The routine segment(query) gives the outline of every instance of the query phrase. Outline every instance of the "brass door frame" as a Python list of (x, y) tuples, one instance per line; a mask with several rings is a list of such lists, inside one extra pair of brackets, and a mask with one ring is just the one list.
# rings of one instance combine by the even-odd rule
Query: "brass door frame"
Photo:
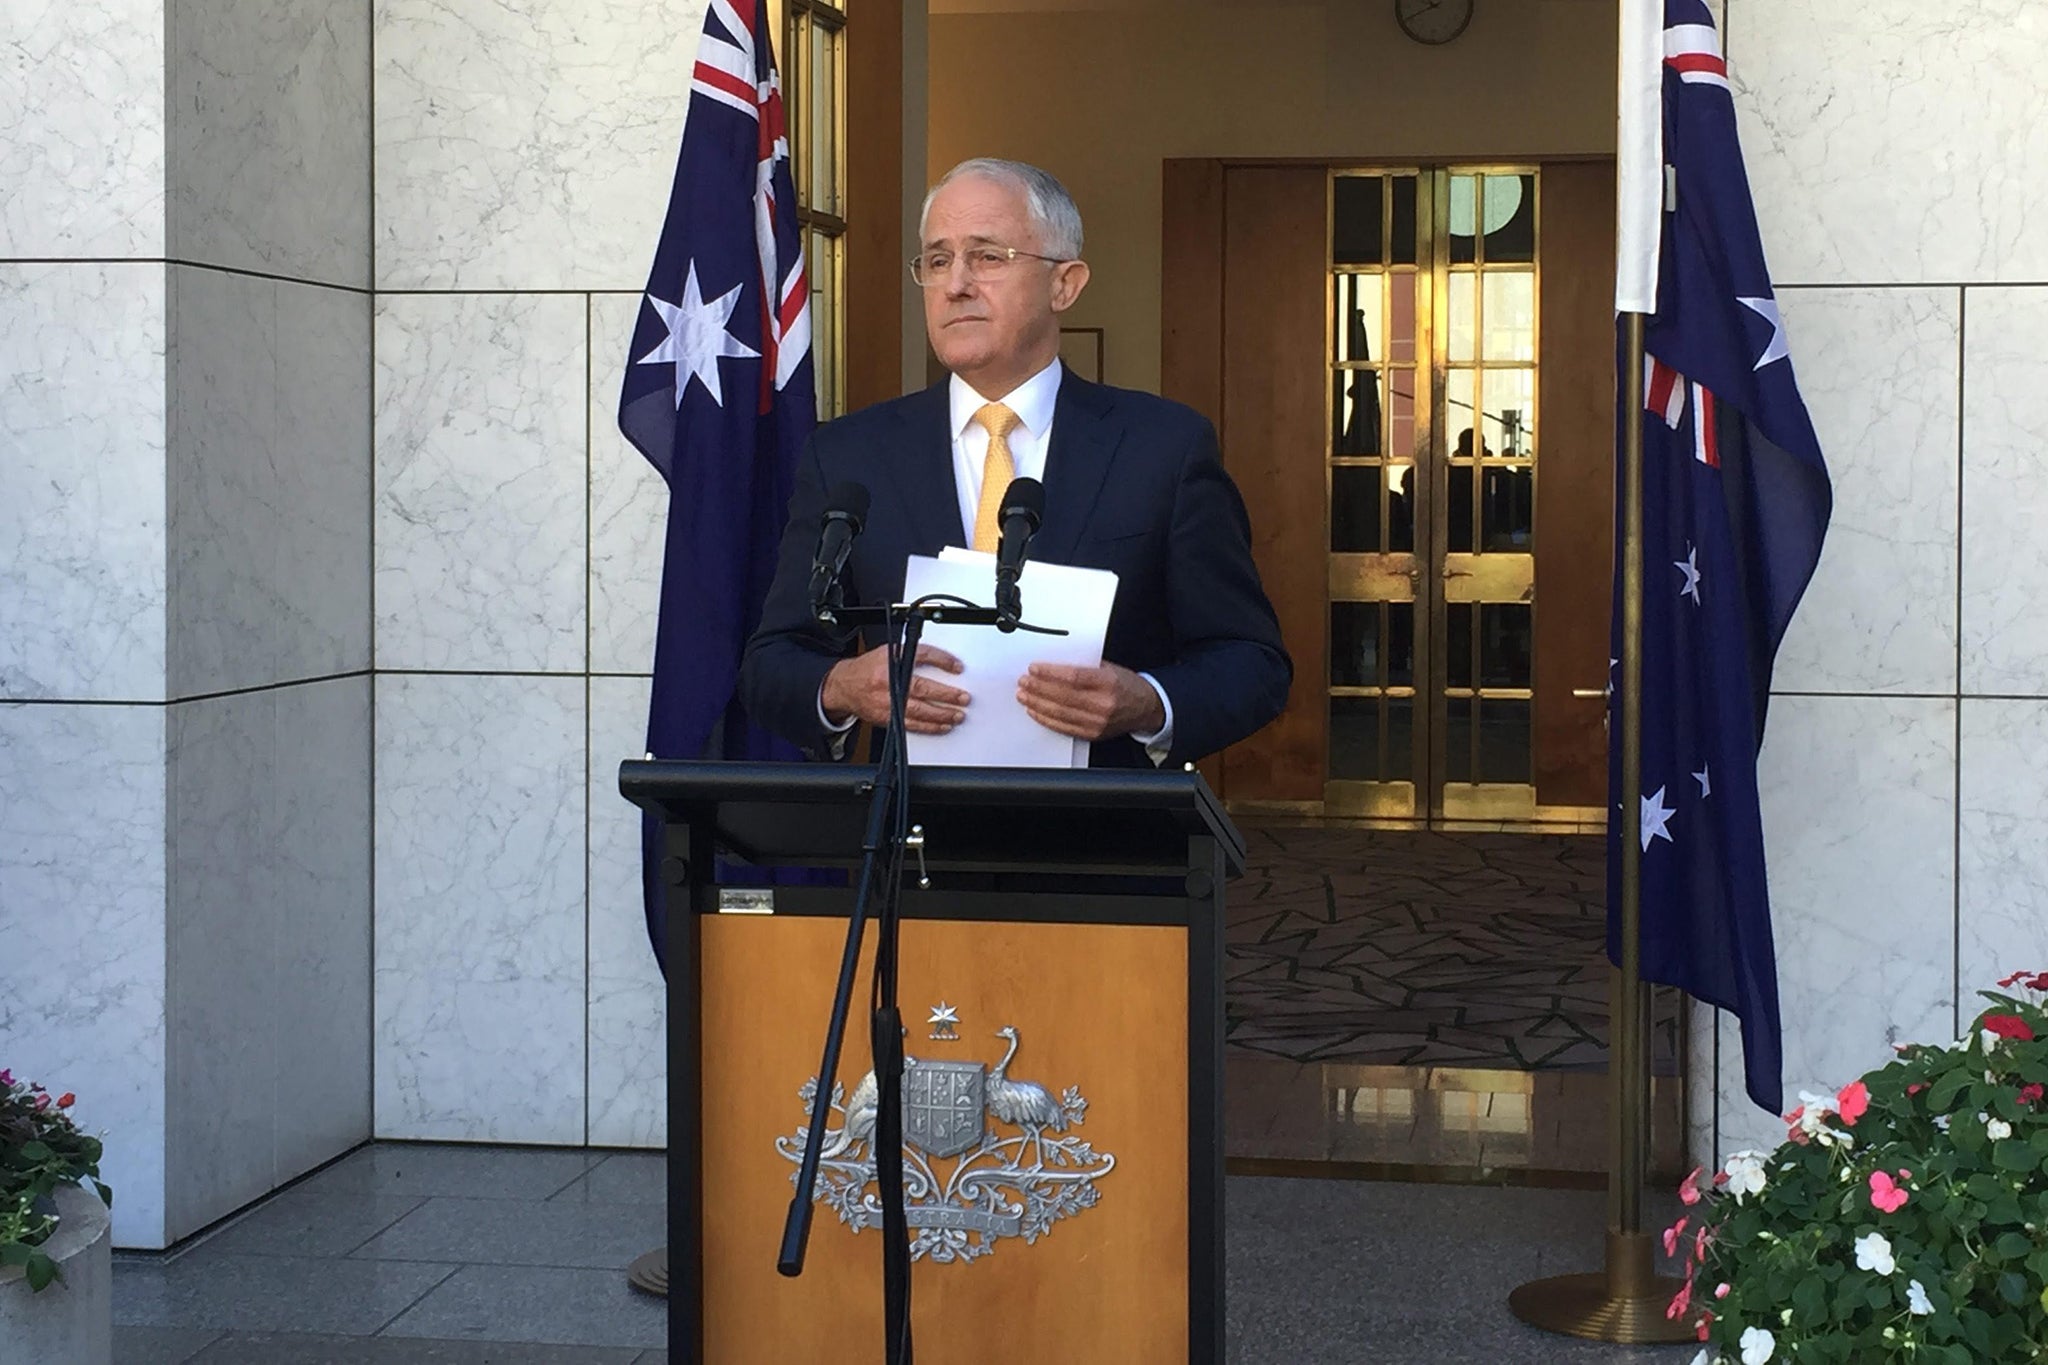
[[(1327, 779), (1323, 807), (1326, 815), (1448, 824), (1503, 821), (1583, 822), (1602, 819), (1604, 811), (1538, 807), (1533, 768), (1526, 783), (1486, 783), (1475, 756), (1468, 782), (1450, 783), (1449, 631), (1452, 604), (1529, 601), (1529, 639), (1534, 642), (1534, 537), (1526, 551), (1487, 551), (1475, 536), (1471, 553), (1450, 554), (1451, 396), (1451, 195), (1456, 177), (1529, 176), (1534, 182), (1535, 245), (1529, 265), (1534, 303), (1530, 362), (1488, 360), (1484, 332), (1485, 284), (1483, 231), (1476, 234), (1471, 272), (1475, 299), (1474, 353), (1456, 367), (1480, 375), (1476, 403), (1486, 406), (1486, 372), (1528, 372), (1532, 407), (1541, 369), (1543, 243), (1540, 236), (1542, 168), (1533, 163), (1332, 166), (1324, 258), (1329, 262), (1323, 351), (1329, 358), (1330, 412), (1339, 410), (1338, 379), (1346, 370), (1337, 343), (1340, 277), (1363, 271), (1336, 263), (1336, 181), (1344, 176), (1416, 177), (1416, 361), (1413, 371), (1398, 370), (1386, 354), (1376, 360), (1390, 377), (1413, 373), (1415, 440), (1408, 453), (1383, 447), (1378, 466), (1384, 471), (1405, 456), (1411, 459), (1415, 506), (1412, 553), (1340, 554), (1331, 550), (1334, 512), (1325, 511), (1330, 601), (1413, 602), (1413, 687), (1341, 688), (1326, 679), (1331, 695), (1412, 696), (1409, 782)], [(1473, 756), (1481, 749), (1479, 724), (1488, 700), (1525, 702), (1531, 709), (1530, 744), (1534, 747), (1534, 674), (1525, 688), (1486, 687), (1475, 650), (1469, 688), (1458, 691), (1461, 698), (1475, 698), (1470, 740)], [(1480, 497), (1488, 461), (1483, 414), (1473, 412), (1472, 497)], [(1333, 509), (1335, 472), (1342, 462), (1333, 421), (1325, 446), (1326, 508)], [(1541, 479), (1542, 415), (1537, 409), (1535, 457), (1528, 474), (1528, 495), (1533, 509)], [(1383, 245), (1380, 276), (1392, 280), (1397, 270), (1390, 245)], [(1392, 243), (1392, 194), (1386, 194), (1382, 243)], [(1380, 752), (1388, 740), (1387, 708), (1379, 710)]]

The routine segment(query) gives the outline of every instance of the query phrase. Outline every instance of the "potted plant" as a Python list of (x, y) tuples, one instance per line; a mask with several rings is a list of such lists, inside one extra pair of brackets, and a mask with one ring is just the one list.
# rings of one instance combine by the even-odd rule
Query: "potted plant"
[(1708, 1183), (1697, 1170), (1679, 1188), (1687, 1212), (1664, 1234), (1667, 1251), (1689, 1256), (1689, 1274), (1668, 1315), (1693, 1319), (1704, 1344), (1694, 1365), (1771, 1365), (1775, 1362), (1910, 1363), (1914, 1365), (2002, 1365), (2007, 1362), (2048, 1362), (2048, 1014), (2042, 1006), (2048, 973), (2016, 973), (2001, 981), (1963, 1039), (1951, 1046), (1903, 1045), (1894, 1060), (1828, 1097), (1802, 1093), (1802, 1105), (1787, 1115), (1788, 1137), (1774, 1152), (1736, 1152)]
[(0, 1340), (21, 1349), (23, 1359), (75, 1362), (105, 1362), (111, 1353), (110, 1189), (99, 1180), (100, 1141), (80, 1131), (71, 1117), (74, 1095), (53, 1095), (41, 1085), (18, 1081), (9, 1070), (0, 1070)]

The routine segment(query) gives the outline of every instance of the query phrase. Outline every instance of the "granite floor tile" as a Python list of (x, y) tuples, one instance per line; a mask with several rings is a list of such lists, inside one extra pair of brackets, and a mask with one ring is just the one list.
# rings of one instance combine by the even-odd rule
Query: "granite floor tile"
[(667, 1345), (667, 1303), (634, 1292), (619, 1271), (502, 1266), (466, 1266), (386, 1328), (386, 1336), (413, 1336), (452, 1340), (581, 1344), (648, 1348)]
[(668, 1354), (666, 1350), (649, 1350), (641, 1355), (634, 1363), (634, 1365), (668, 1365)]
[(550, 1199), (557, 1203), (628, 1204), (665, 1205), (667, 1182), (667, 1154), (663, 1152), (621, 1152), (613, 1154)]
[(190, 1365), (634, 1365), (638, 1353), (634, 1349), (398, 1338), (236, 1333), (223, 1338), (192, 1361)]
[(337, 1193), (320, 1194), (299, 1186), (281, 1192), (207, 1238), (204, 1245), (218, 1254), (344, 1256), (422, 1204), (419, 1198)]
[(299, 1332), (372, 1335), (456, 1270), (452, 1264), (358, 1261), (341, 1258), (223, 1255), (204, 1248), (165, 1264), (120, 1264), (114, 1269), (114, 1322), (124, 1326), (164, 1326), (248, 1331)]
[(604, 1153), (587, 1150), (446, 1144), (377, 1143), (359, 1150), (296, 1187), (318, 1195), (345, 1193), (417, 1198), (434, 1196), (542, 1201), (564, 1189), (604, 1159)]
[(113, 1365), (188, 1365), (204, 1347), (220, 1338), (221, 1333), (215, 1329), (136, 1326), (116, 1326), (113, 1331)]
[(486, 1199), (432, 1198), (360, 1247), (354, 1256), (369, 1259), (625, 1269), (635, 1257), (663, 1243), (666, 1235), (665, 1209), (659, 1205), (539, 1202)]

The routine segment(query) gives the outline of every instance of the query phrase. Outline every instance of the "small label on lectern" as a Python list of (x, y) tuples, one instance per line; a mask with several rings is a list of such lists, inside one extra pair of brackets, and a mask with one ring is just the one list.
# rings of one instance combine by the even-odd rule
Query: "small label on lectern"
[(719, 914), (755, 914), (770, 915), (774, 913), (774, 893), (772, 889), (760, 888), (721, 888), (719, 892)]

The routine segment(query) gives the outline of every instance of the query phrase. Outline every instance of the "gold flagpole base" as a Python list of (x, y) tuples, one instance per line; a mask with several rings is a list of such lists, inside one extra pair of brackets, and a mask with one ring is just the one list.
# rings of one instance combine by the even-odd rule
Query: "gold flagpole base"
[(1652, 1273), (1652, 1243), (1649, 1234), (1625, 1234), (1610, 1230), (1607, 1239), (1607, 1272), (1571, 1275), (1526, 1282), (1509, 1295), (1509, 1309), (1524, 1323), (1554, 1333), (1619, 1344), (1655, 1344), (1688, 1342), (1697, 1337), (1691, 1312), (1675, 1320), (1665, 1317), (1668, 1305), (1681, 1288), (1681, 1281)]
[(669, 1293), (669, 1270), (667, 1248), (661, 1247), (642, 1255), (630, 1263), (628, 1277), (629, 1285), (637, 1291), (657, 1297), (667, 1298)]

